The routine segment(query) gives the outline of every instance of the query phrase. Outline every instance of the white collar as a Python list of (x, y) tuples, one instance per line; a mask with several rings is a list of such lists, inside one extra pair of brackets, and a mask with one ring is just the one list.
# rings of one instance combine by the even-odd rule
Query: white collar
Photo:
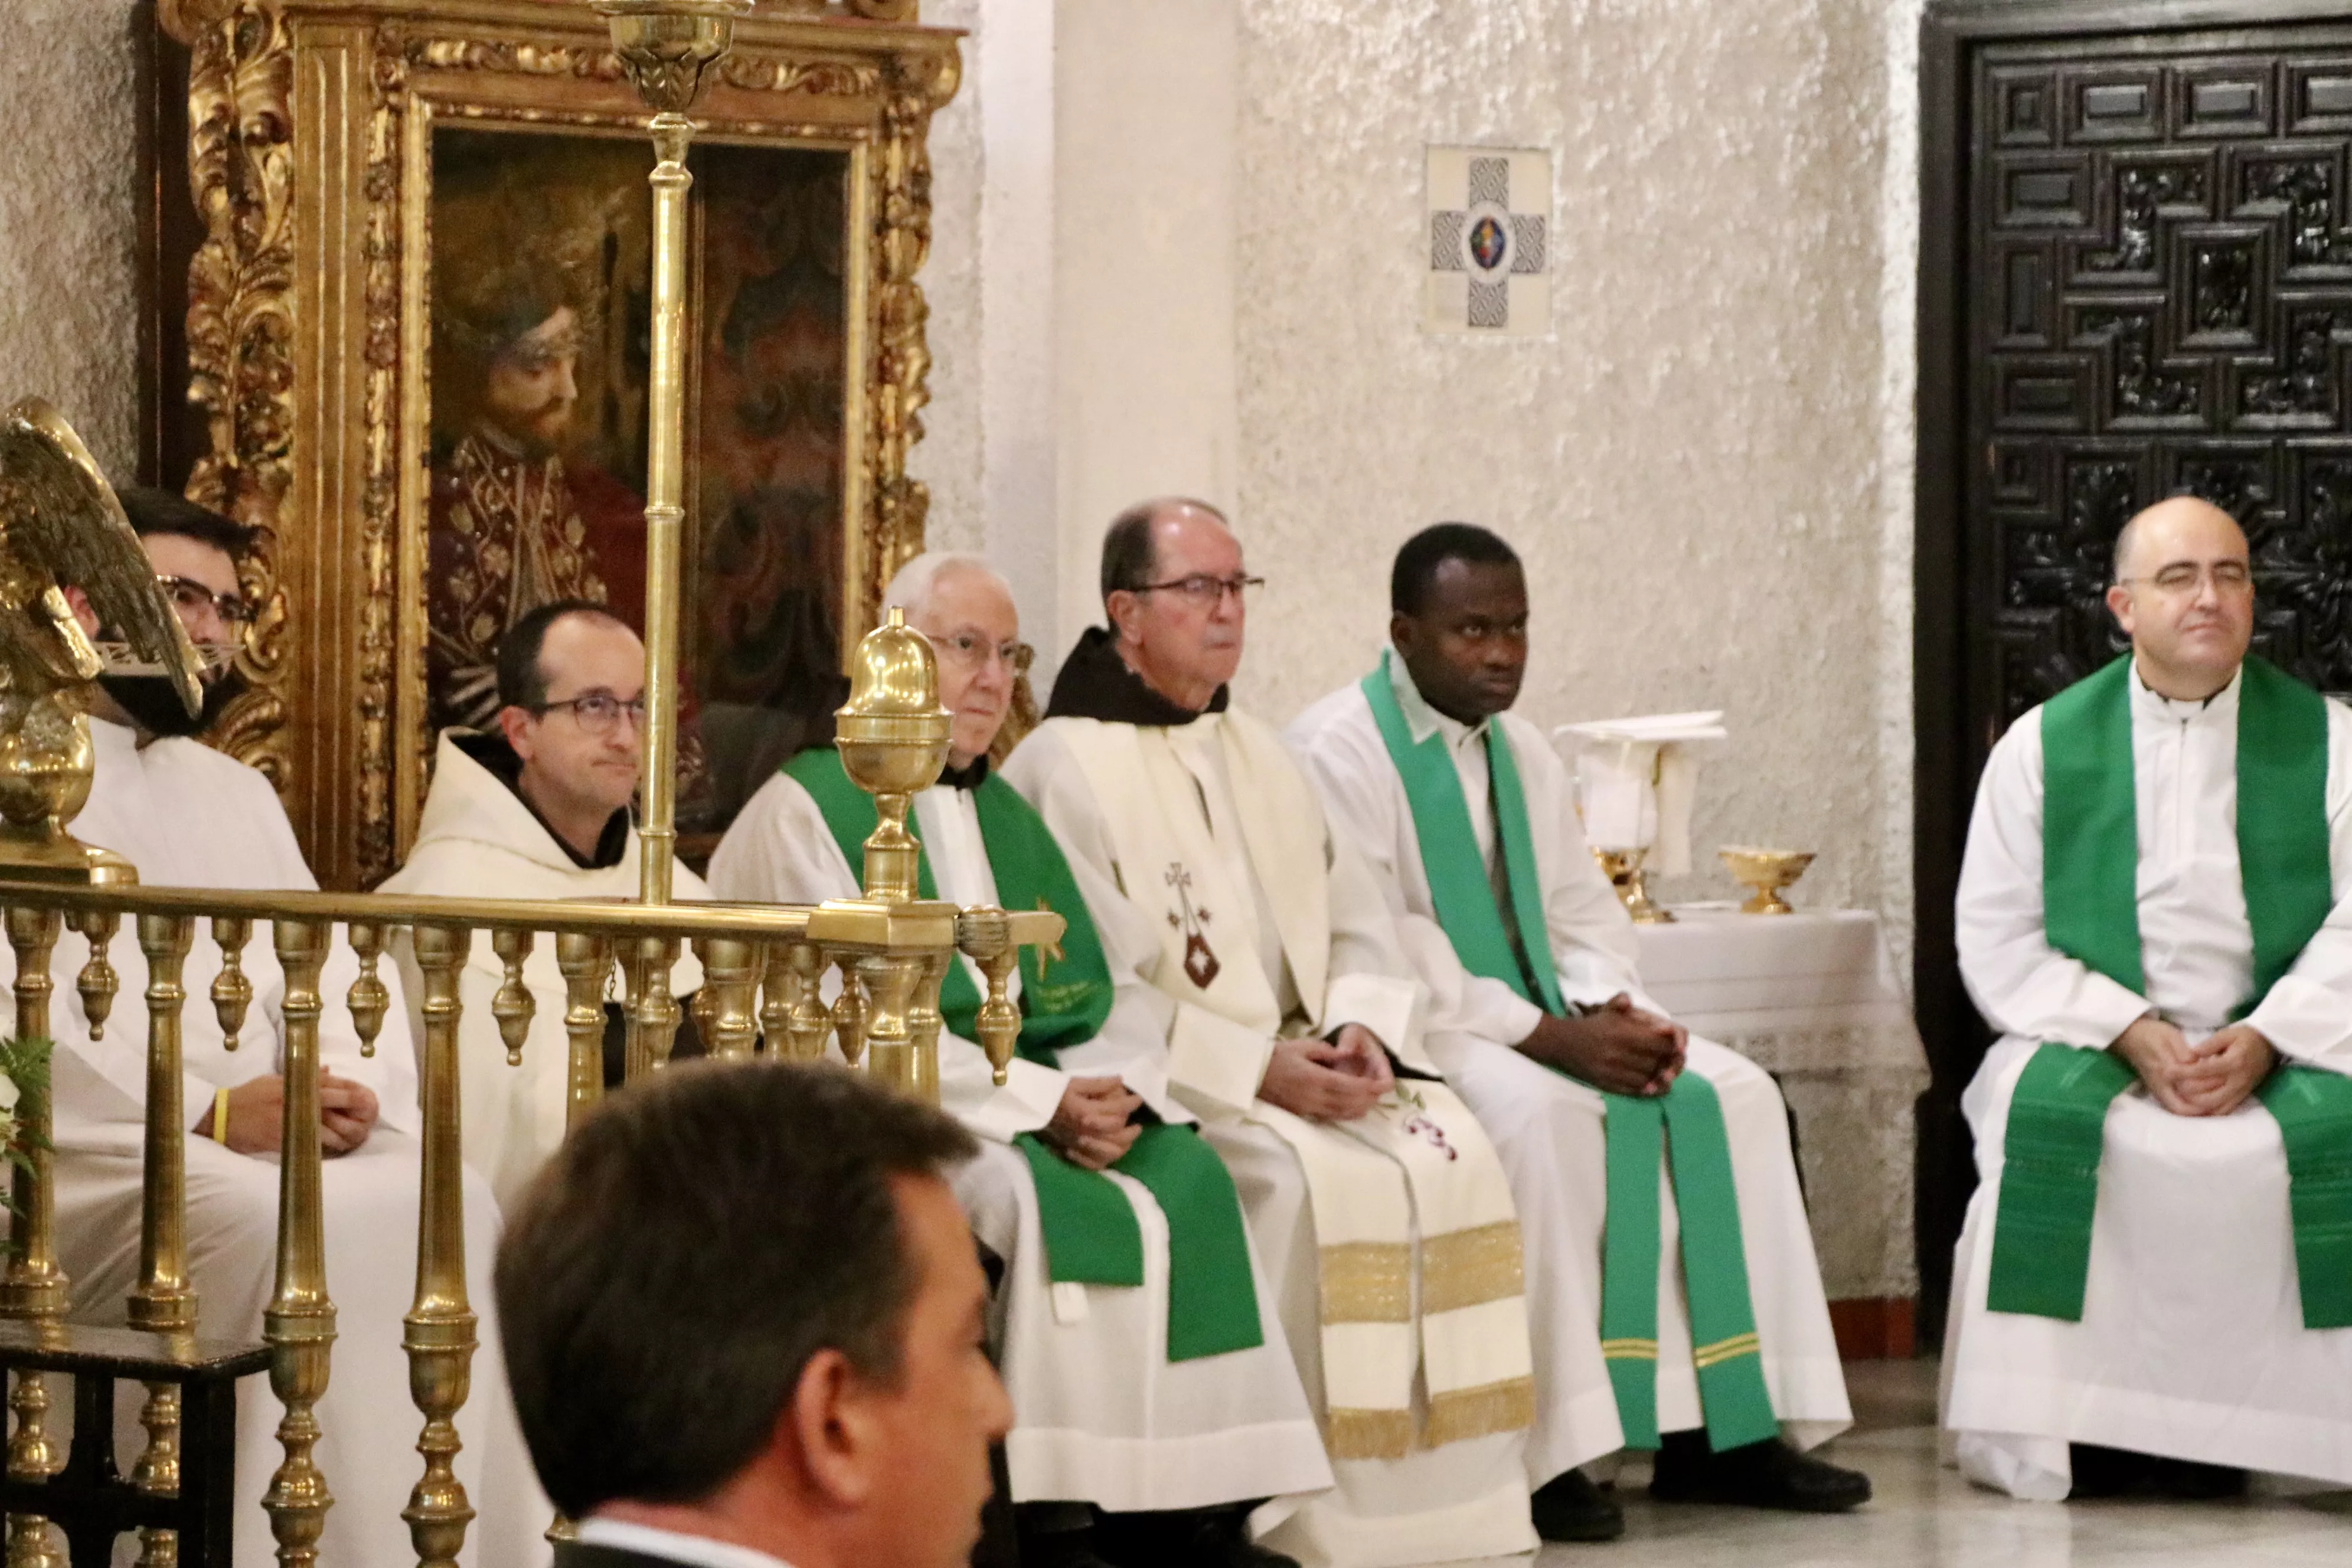
[(591, 1517), (576, 1525), (576, 1539), (582, 1543), (658, 1558), (702, 1568), (791, 1568), (780, 1559), (757, 1550), (709, 1538), (620, 1521)]
[(2171, 722), (2201, 722), (2228, 727), (2234, 732), (2240, 694), (2242, 687), (2243, 668), (2242, 662), (2223, 689), (2202, 701), (2171, 700), (2147, 688), (2134, 658), (2130, 684), (2134, 710), (2147, 718)]
[(1443, 736), (1449, 751), (1457, 751), (1473, 741), (1483, 741), (1493, 718), (1483, 719), (1475, 725), (1466, 725), (1432, 707), (1418, 690), (1402, 656), (1391, 647), (1387, 661), (1391, 683), (1412, 741), (1417, 744), (1435, 733)]

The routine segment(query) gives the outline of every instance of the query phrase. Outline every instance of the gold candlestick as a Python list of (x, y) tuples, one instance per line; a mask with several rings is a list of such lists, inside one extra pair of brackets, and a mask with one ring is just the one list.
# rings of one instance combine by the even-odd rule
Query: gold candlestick
[(688, 196), (693, 180), (685, 163), (694, 128), (685, 113), (701, 95), (709, 71), (731, 47), (734, 19), (750, 12), (753, 0), (594, 0), (594, 9), (606, 18), (614, 48), (641, 99), (656, 112), (649, 125), (657, 160), (649, 180), (654, 198), (645, 633), (646, 668), (640, 897), (649, 906), (671, 901), (677, 739), (677, 616), (683, 517)]

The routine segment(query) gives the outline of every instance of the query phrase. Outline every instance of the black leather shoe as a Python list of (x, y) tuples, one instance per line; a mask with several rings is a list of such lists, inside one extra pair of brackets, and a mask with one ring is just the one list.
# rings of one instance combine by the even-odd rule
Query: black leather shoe
[(2245, 1496), (2248, 1487), (2248, 1472), (2242, 1468), (2175, 1458), (2158, 1458), (2153, 1464), (2153, 1481), (2158, 1493), (2171, 1500), (2201, 1501), (2221, 1500)]
[(1093, 1510), (1085, 1504), (1055, 1503), (1017, 1505), (1013, 1510), (1021, 1568), (1118, 1568), (1097, 1551)]
[(2085, 1444), (2070, 1444), (2071, 1484), (2067, 1500), (2095, 1500), (2116, 1499), (2145, 1493), (2153, 1488), (2158, 1462), (2153, 1457), (2137, 1452)]
[(1545, 1483), (1531, 1495), (1531, 1512), (1535, 1528), (1543, 1541), (1558, 1542), (1595, 1542), (1614, 1540), (1622, 1534), (1626, 1524), (1619, 1504), (1579, 1469), (1572, 1468)]
[(1102, 1515), (1104, 1546), (1120, 1568), (1301, 1568), (1296, 1560), (1250, 1541), (1246, 1526), (1250, 1505), (1227, 1505), (1187, 1510)]
[(1664, 1502), (1702, 1502), (1811, 1513), (1831, 1513), (1849, 1510), (1869, 1500), (1873, 1490), (1867, 1476), (1801, 1455), (1777, 1437), (1717, 1453), (1709, 1450), (1704, 1432), (1666, 1434), (1657, 1458), (1650, 1489), (1653, 1499)]

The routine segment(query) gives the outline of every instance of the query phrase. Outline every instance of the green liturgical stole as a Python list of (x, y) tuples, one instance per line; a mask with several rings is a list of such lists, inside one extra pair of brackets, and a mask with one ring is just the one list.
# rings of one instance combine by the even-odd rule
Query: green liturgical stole
[[(1263, 1333), (1241, 1206), (1229, 1173), (1210, 1146), (1190, 1127), (1157, 1123), (1143, 1129), (1133, 1146), (1111, 1169), (1143, 1184), (1160, 1206), (1169, 1229), (1168, 1358), (1183, 1361), (1260, 1346)], [(1044, 821), (1012, 787), (992, 775), (971, 793), (1000, 904), (1010, 909), (1049, 909), (1063, 915), (1067, 925), (1058, 958), (1034, 949), (1034, 972), (1023, 974), (1018, 1055), (1044, 1067), (1058, 1068), (1058, 1049), (1094, 1038), (1111, 1011), (1114, 990), (1097, 933), (1063, 853)], [(1143, 1238), (1132, 1207), (1116, 1182), (1063, 1160), (1032, 1133), (1014, 1140), (1031, 1166), (1050, 1276), (1056, 1283), (1139, 1287), (1144, 1282)], [(800, 752), (782, 770), (810, 794), (849, 865), (856, 867), (876, 821), (872, 798), (848, 779), (833, 747)], [(961, 961), (950, 963), (941, 983), (940, 1006), (947, 1030), (973, 1040), (982, 994)], [(919, 896), (936, 899), (934, 873), (926, 852), (919, 856)]]
[[(2051, 945), (2138, 994), (2146, 991), (2137, 917), (2136, 770), (2132, 742), (2129, 655), (2053, 697), (2041, 717), (2044, 765), (2044, 920)], [(2111, 1052), (2042, 1044), (2018, 1079), (2007, 1121), (1988, 1300), (1990, 1310), (2081, 1321), (2107, 1110), (2137, 1075)], [(2329, 913), (2333, 900), (2326, 801), (2328, 721), (2324, 699), (2265, 661), (2249, 657), (2242, 668), (2237, 736), (2237, 844), (2253, 952), (2253, 991), (2235, 1015), (2243, 1017), (2290, 967)], [(2274, 1072), (2258, 1094), (2284, 1135), (2304, 1325), (2310, 1329), (2352, 1327), (2352, 1078), (2289, 1063)]]
[[(1681, 1222), (1682, 1252), (1697, 1378), (1710, 1444), (1717, 1451), (1776, 1436), (1779, 1430), (1761, 1371), (1726, 1130), (1714, 1088), (1696, 1074), (1684, 1073), (1663, 1098), (1605, 1095), (1606, 1201), (1601, 1334), (1625, 1441), (1630, 1447), (1654, 1449), (1660, 1445), (1655, 1406), (1656, 1324), (1661, 1243), (1659, 1174), (1662, 1134)], [(1521, 781), (1501, 724), (1489, 721), (1486, 740), (1494, 815), (1518, 945), (1511, 940), (1480, 854), (1460, 780), (1442, 735), (1415, 743), (1398, 704), (1385, 651), (1381, 665), (1360, 682), (1407, 795), (1439, 924), (1470, 973), (1503, 982), (1549, 1014), (1563, 1014)]]

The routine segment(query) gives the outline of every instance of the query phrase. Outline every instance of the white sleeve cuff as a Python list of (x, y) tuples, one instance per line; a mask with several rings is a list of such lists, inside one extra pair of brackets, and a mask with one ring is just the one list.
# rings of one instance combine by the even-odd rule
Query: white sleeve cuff
[(1412, 1045), (1411, 1032), (1417, 989), (1412, 982), (1365, 973), (1352, 973), (1332, 978), (1328, 984), (1320, 1026), (1327, 1036), (1345, 1024), (1359, 1024), (1373, 1033), (1387, 1049), (1402, 1056), (1409, 1053)]
[(1235, 1117), (1245, 1112), (1255, 1100), (1272, 1052), (1273, 1039), (1198, 1005), (1179, 1003), (1169, 1041), (1169, 1080), (1189, 1102), (1204, 1100), (1216, 1110)]

